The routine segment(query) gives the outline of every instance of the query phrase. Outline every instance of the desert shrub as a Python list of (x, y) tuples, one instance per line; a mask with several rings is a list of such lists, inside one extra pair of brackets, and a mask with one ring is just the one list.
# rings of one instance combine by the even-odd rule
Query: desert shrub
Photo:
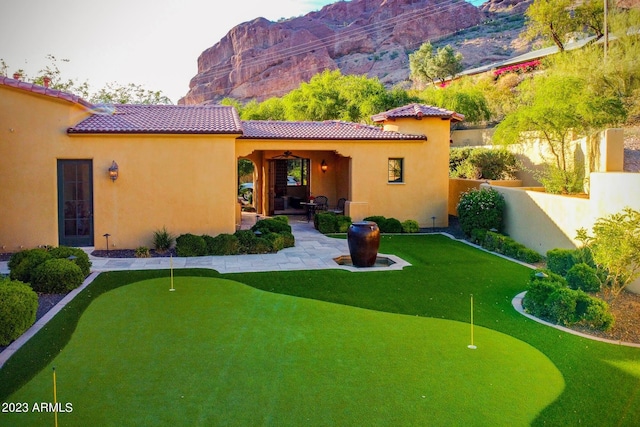
[(460, 225), (465, 234), (469, 236), (473, 229), (493, 230), (502, 230), (503, 214), (505, 207), (505, 202), (504, 198), (499, 192), (492, 188), (484, 189), (472, 189), (471, 191), (463, 193), (458, 204), (457, 209)]
[(175, 241), (175, 237), (170, 233), (167, 230), (165, 226), (162, 227), (164, 228), (154, 231), (152, 240), (153, 246), (158, 253), (163, 253), (171, 249)]
[(176, 249), (177, 255), (183, 257), (202, 256), (206, 254), (207, 247), (205, 240), (200, 236), (195, 235), (188, 233), (179, 236), (176, 240)]
[(33, 281), (30, 286), (37, 292), (46, 293), (65, 293), (79, 287), (82, 283), (85, 277), (80, 268), (75, 263), (65, 259), (49, 259), (37, 267), (33, 274)]
[(414, 220), (404, 220), (401, 225), (403, 234), (404, 233), (416, 233), (420, 231), (420, 228), (418, 222)]
[(402, 225), (400, 221), (398, 219), (394, 218), (387, 218), (386, 220), (382, 222), (382, 225), (378, 224), (382, 233), (402, 233)]
[(575, 289), (580, 289), (586, 292), (596, 292), (600, 290), (601, 284), (597, 274), (596, 270), (585, 263), (579, 263), (572, 266), (567, 272), (565, 277), (570, 288)]
[(35, 322), (38, 303), (38, 297), (31, 287), (26, 284), (19, 281), (4, 279), (0, 279), (0, 345), (4, 346), (9, 344), (21, 335)]
[(214, 237), (208, 236), (202, 236), (206, 244), (206, 253), (209, 255), (234, 255), (239, 253), (241, 245), (237, 236), (233, 234), (222, 233)]
[(8, 263), (8, 267), (10, 268), (10, 278), (24, 283), (32, 283), (35, 270), (39, 265), (52, 258), (51, 254), (47, 250), (39, 248), (34, 249), (29, 249), (21, 251), (12, 255)]
[(578, 262), (576, 250), (556, 248), (548, 251), (546, 255), (547, 259), (547, 268), (553, 272), (562, 276), (565, 276), (569, 270)]
[(463, 172), (464, 166), (462, 169), (461, 166), (465, 164), (469, 156), (473, 149), (469, 147), (456, 147), (450, 149), (449, 166), (449, 176), (452, 178), (461, 178), (465, 177), (465, 173)]
[(80, 267), (84, 277), (88, 276), (90, 272), (91, 263), (87, 254), (87, 253), (82, 250), (83, 249), (64, 246), (59, 247), (50, 249), (49, 252), (53, 258), (64, 259), (74, 256), (73, 262)]
[(450, 177), (455, 178), (501, 180), (516, 179), (515, 174), (519, 166), (518, 162), (514, 154), (504, 149), (472, 148), (466, 147), (464, 148), (454, 148), (450, 149), (450, 158), (449, 165)]
[(280, 219), (268, 218), (257, 221), (256, 224), (250, 229), (253, 231), (259, 231), (264, 234), (266, 234), (271, 232), (275, 233), (286, 232), (291, 232), (291, 226), (286, 222)]
[(136, 248), (134, 254), (136, 258), (149, 258), (150, 256), (150, 251), (148, 247), (144, 246), (139, 246), (141, 247)]

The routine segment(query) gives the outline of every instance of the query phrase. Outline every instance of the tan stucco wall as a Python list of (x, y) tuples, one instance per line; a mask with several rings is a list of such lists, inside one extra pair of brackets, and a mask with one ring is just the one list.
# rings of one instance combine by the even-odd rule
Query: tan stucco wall
[[(432, 226), (432, 217), (436, 217), (436, 227), (448, 226), (448, 215), (447, 210), (448, 188), (449, 121), (438, 118), (423, 118), (422, 120), (406, 119), (394, 121), (396, 127), (405, 133), (427, 135), (428, 140), (406, 140), (402, 141), (386, 140), (364, 141), (342, 140), (313, 140), (305, 141), (251, 140), (238, 139), (236, 155), (258, 161), (260, 152), (265, 163), (259, 169), (266, 188), (267, 172), (266, 160), (282, 154), (287, 149), (295, 155), (311, 160), (310, 184), (313, 195), (326, 195), (331, 205), (335, 205), (340, 197), (348, 198), (345, 213), (357, 221), (371, 215), (381, 215), (402, 220), (414, 219), (423, 227)], [(404, 158), (404, 183), (388, 183), (388, 158)], [(329, 170), (323, 174), (319, 166), (324, 158)], [(264, 212), (267, 196), (266, 191), (262, 196)]]
[[(152, 232), (164, 226), (172, 233), (216, 234), (235, 231), (236, 215), (236, 163), (234, 137), (209, 135), (66, 135), (66, 129), (80, 121), (86, 113), (75, 104), (0, 86), (0, 158), (9, 160), (0, 167), (0, 248), (7, 252), (42, 245), (58, 246), (57, 159), (91, 159), (93, 164), (94, 216), (94, 242), (97, 249), (105, 249), (104, 233), (110, 233), (110, 248), (134, 248), (141, 245), (151, 246)], [(119, 165), (120, 177), (113, 183), (106, 172), (114, 159)]]

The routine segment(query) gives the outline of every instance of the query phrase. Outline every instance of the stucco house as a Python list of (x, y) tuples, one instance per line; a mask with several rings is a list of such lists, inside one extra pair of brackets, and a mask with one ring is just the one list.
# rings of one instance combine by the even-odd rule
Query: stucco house
[[(312, 195), (325, 195), (334, 206), (340, 198), (346, 198), (345, 213), (355, 220), (374, 215), (416, 220), (421, 226), (447, 226), (448, 164), (451, 122), (464, 119), (461, 115), (439, 108), (414, 104), (375, 115), (372, 119), (382, 127), (336, 121), (310, 122), (241, 121), (233, 106), (191, 106), (135, 105), (95, 106), (71, 94), (0, 76), (0, 253), (44, 245), (94, 246), (104, 250), (106, 233), (112, 248), (133, 248), (150, 243), (153, 232), (165, 226), (171, 233), (217, 234), (235, 232), (239, 219), (237, 161), (243, 157), (255, 163), (255, 204), (259, 214), (270, 215), (288, 202), (306, 200)], [(290, 160), (300, 169), (301, 185), (286, 185)]]

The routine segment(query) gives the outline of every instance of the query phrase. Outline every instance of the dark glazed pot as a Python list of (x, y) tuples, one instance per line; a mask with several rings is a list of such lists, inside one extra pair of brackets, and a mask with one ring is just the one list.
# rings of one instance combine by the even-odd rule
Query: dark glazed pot
[(352, 223), (348, 230), (348, 245), (351, 258), (353, 265), (357, 267), (370, 267), (374, 265), (376, 261), (380, 240), (380, 232), (378, 226), (375, 222), (364, 221)]

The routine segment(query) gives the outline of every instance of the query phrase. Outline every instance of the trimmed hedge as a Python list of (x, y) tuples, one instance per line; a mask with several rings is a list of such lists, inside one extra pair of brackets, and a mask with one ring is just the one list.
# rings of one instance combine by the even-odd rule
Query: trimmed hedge
[(29, 249), (18, 252), (12, 255), (8, 263), (8, 266), (10, 270), (10, 278), (24, 283), (32, 283), (34, 271), (39, 265), (52, 258), (51, 254), (47, 250), (39, 248), (34, 249)]
[(35, 322), (38, 303), (38, 295), (26, 284), (17, 280), (0, 279), (0, 345), (4, 346), (9, 344), (24, 333)]
[(56, 247), (48, 251), (53, 258), (62, 259), (67, 259), (72, 256), (76, 258), (72, 261), (81, 269), (82, 273), (85, 277), (89, 275), (90, 271), (91, 263), (88, 256), (86, 252), (79, 248), (76, 248), (64, 246)]
[(33, 273), (34, 280), (31, 284), (32, 288), (37, 292), (48, 293), (66, 293), (80, 286), (84, 280), (84, 276), (80, 267), (70, 260), (66, 259), (53, 258), (46, 261), (38, 266)]
[(403, 222), (402, 223), (402, 232), (405, 233), (416, 233), (420, 231), (420, 228), (418, 222), (414, 220), (407, 220)]
[(346, 233), (352, 222), (350, 216), (339, 215), (333, 212), (318, 212), (314, 217), (314, 225), (317, 230), (324, 234), (337, 233)]
[(544, 258), (540, 254), (507, 236), (491, 231), (477, 229), (472, 231), (471, 236), (471, 240), (486, 249), (493, 252), (499, 253), (514, 259), (529, 263), (535, 263), (540, 261)]
[(585, 263), (578, 263), (571, 267), (567, 272), (565, 277), (570, 288), (575, 289), (580, 289), (586, 292), (596, 292), (600, 291), (601, 283), (598, 277), (597, 272), (595, 269)]
[(257, 221), (255, 225), (250, 229), (253, 231), (259, 231), (264, 234), (271, 233), (290, 232), (292, 231), (291, 227), (288, 222), (281, 219), (283, 217), (279, 217), (275, 218), (270, 218), (264, 219)]
[(238, 238), (236, 235), (226, 234), (223, 233), (213, 237), (206, 235), (202, 236), (206, 243), (206, 251), (207, 255), (237, 255), (240, 251), (240, 243)]
[(548, 251), (546, 255), (547, 261), (547, 267), (553, 272), (562, 276), (565, 276), (572, 267), (579, 262), (577, 252), (576, 250), (556, 248)]

